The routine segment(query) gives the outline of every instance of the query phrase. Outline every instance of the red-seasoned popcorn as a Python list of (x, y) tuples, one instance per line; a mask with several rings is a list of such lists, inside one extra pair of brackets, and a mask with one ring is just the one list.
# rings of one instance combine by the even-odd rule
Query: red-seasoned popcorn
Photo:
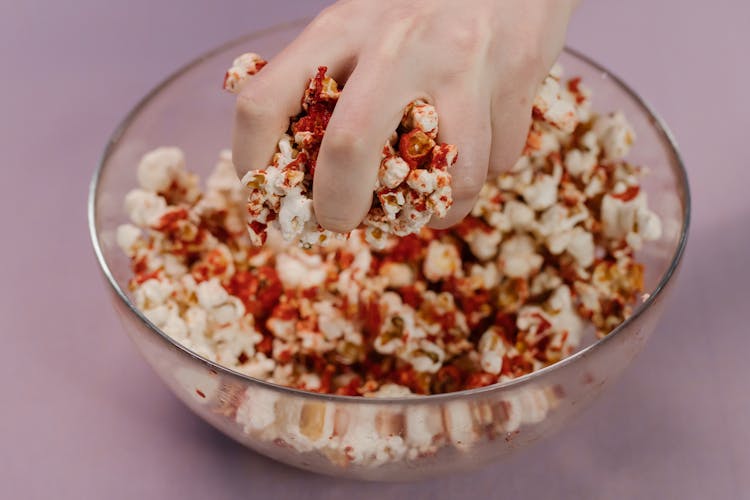
[[(247, 208), (249, 219), (248, 228), (252, 243), (257, 246), (264, 245), (269, 225), (279, 229), (285, 240), (297, 239), (302, 248), (325, 244), (345, 236), (326, 231), (317, 223), (312, 204), (312, 187), (318, 153), (325, 130), (340, 93), (337, 83), (326, 75), (326, 67), (320, 67), (306, 88), (302, 100), (302, 113), (291, 119), (288, 133), (282, 137), (270, 165), (247, 173), (241, 181), (250, 189)], [(368, 242), (373, 246), (386, 247), (389, 235), (403, 236), (417, 233), (433, 216), (444, 217), (452, 203), (449, 169), (457, 159), (456, 148), (452, 145), (437, 143), (438, 117), (434, 107), (421, 99), (407, 105), (399, 128), (384, 146), (378, 177), (374, 190), (372, 208), (363, 221)], [(259, 70), (263, 65), (256, 54), (245, 54), (236, 59), (225, 80), (224, 88), (232, 92), (238, 92), (241, 81)]]
[(232, 65), (225, 74), (223, 85), (224, 89), (233, 92), (239, 91), (240, 84), (249, 76), (256, 74), (262, 67), (266, 65), (266, 61), (258, 55), (254, 53), (246, 53), (241, 55), (234, 60)]
[[(313, 392), (369, 397), (411, 397), (476, 388), (520, 377), (572, 355), (588, 331), (604, 336), (629, 316), (644, 286), (644, 268), (635, 255), (644, 244), (661, 236), (661, 219), (650, 208), (640, 182), (646, 171), (623, 160), (636, 136), (621, 114), (596, 115), (591, 112), (589, 93), (577, 78), (564, 83), (556, 68), (540, 87), (524, 152), (511, 170), (487, 181), (470, 215), (454, 228), (436, 231), (423, 227), (431, 215), (443, 215), (450, 205), (450, 167), (455, 161), (455, 147), (437, 143), (437, 117), (432, 106), (420, 100), (408, 105), (399, 128), (385, 145), (371, 210), (362, 227), (343, 238), (319, 228), (309, 198), (317, 149), (340, 90), (322, 68), (304, 93), (303, 110), (280, 141), (271, 165), (237, 180), (229, 151), (223, 151), (203, 191), (185, 165), (184, 153), (177, 148), (159, 148), (145, 155), (137, 168), (138, 187), (125, 196), (125, 209), (131, 222), (118, 228), (115, 240), (131, 260), (133, 275), (130, 286), (134, 302), (154, 325), (196, 353), (246, 375)], [(425, 406), (366, 408), (341, 415), (322, 402), (281, 400), (272, 392), (251, 387), (216, 410), (233, 417), (246, 433), (306, 452), (318, 450), (335, 463), (369, 466), (429, 456), (448, 444), (465, 451), (484, 434), (496, 436), (514, 432), (522, 425), (538, 422), (557, 404), (558, 395), (538, 390), (518, 390), (498, 404), (452, 401), (437, 415)], [(236, 89), (240, 80), (262, 66), (258, 57), (240, 57), (226, 80)]]

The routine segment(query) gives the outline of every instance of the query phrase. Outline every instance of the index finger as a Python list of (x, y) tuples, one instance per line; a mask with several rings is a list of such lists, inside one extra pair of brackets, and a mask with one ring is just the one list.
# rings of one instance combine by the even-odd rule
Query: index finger
[(300, 111), (303, 90), (319, 65), (327, 65), (332, 76), (345, 73), (348, 66), (348, 54), (351, 49), (332, 41), (335, 33), (323, 32), (313, 27), (303, 33), (260, 71), (243, 84), (237, 98), (232, 143), (233, 163), (240, 179), (249, 171), (267, 166), (275, 150), (277, 142), (289, 126), (289, 119)]

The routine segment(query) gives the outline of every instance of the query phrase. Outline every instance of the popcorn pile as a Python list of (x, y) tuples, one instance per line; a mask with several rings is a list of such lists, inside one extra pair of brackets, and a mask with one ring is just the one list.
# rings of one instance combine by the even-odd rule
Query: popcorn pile
[[(136, 304), (157, 327), (196, 353), (246, 375), (310, 391), (348, 395), (377, 396), (444, 393), (478, 387), (525, 375), (566, 357), (576, 349), (587, 327), (604, 336), (630, 314), (643, 285), (643, 267), (633, 256), (643, 243), (660, 237), (661, 225), (639, 184), (643, 170), (623, 160), (634, 140), (634, 132), (620, 113), (598, 116), (591, 112), (589, 93), (576, 78), (563, 84), (557, 68), (544, 80), (533, 106), (533, 119), (524, 153), (512, 170), (487, 182), (470, 216), (451, 230), (420, 229), (419, 233), (398, 237), (384, 233), (373, 246), (371, 226), (353, 231), (347, 239), (329, 238), (328, 245), (303, 248), (284, 239), (292, 233), (313, 244), (322, 235), (313, 219), (287, 219), (275, 228), (247, 232), (242, 184), (236, 180), (229, 152), (222, 152), (203, 192), (196, 177), (185, 169), (185, 157), (178, 148), (160, 148), (145, 155), (138, 167), (139, 188), (128, 193), (124, 204), (132, 222), (119, 227), (116, 241), (132, 260), (133, 276), (130, 286)], [(307, 171), (290, 167), (310, 154), (316, 127), (295, 126), (312, 114), (308, 113), (292, 126), (295, 136), (282, 139), (276, 165), (254, 174), (292, 180), (284, 200), (294, 189), (303, 198), (309, 188)], [(411, 105), (401, 138), (421, 134), (430, 139), (425, 104)], [(334, 83), (320, 72), (307, 92), (308, 106), (336, 93)], [(266, 218), (274, 213), (269, 203), (284, 203), (266, 187), (282, 185), (266, 180), (256, 183)], [(380, 189), (402, 189), (403, 176), (384, 165)], [(450, 160), (440, 160), (440, 167), (410, 168), (406, 183), (418, 170), (443, 175)], [(412, 161), (411, 157), (395, 154), (395, 147), (383, 165)], [(430, 145), (431, 162), (443, 154)], [(263, 247), (256, 246), (262, 234), (267, 238)], [(405, 208), (388, 222), (390, 229)], [(227, 86), (237, 86), (231, 72)]]
[[(320, 67), (316, 75), (311, 79), (302, 99), (302, 113), (291, 119), (289, 129), (278, 142), (278, 147), (268, 167), (248, 172), (241, 181), (250, 191), (247, 208), (252, 245), (260, 246), (266, 241), (269, 224), (279, 230), (286, 241), (296, 239), (303, 248), (327, 244), (330, 240), (345, 237), (324, 229), (317, 223), (312, 204), (312, 190), (317, 158), (325, 130), (340, 93), (337, 83), (326, 74), (327, 67)], [(417, 233), (433, 216), (444, 217), (452, 204), (451, 177), (447, 170), (457, 161), (456, 146), (436, 142), (438, 131), (438, 116), (433, 106), (418, 99), (407, 106), (398, 129), (384, 145), (371, 208), (363, 221), (367, 242), (375, 248), (384, 248), (388, 234), (400, 236)], [(257, 73), (266, 63), (255, 53), (246, 53), (237, 58), (225, 76), (224, 89), (237, 93), (244, 79)]]

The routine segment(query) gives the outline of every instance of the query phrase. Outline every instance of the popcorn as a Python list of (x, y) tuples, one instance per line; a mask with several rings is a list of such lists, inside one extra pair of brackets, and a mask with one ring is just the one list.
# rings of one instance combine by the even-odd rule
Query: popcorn
[(406, 179), (410, 171), (409, 165), (401, 158), (397, 156), (386, 156), (381, 162), (378, 176), (378, 180), (381, 186), (390, 189), (394, 189)]
[(185, 161), (183, 152), (179, 148), (171, 147), (160, 147), (146, 154), (141, 160), (138, 166), (137, 175), (138, 181), (143, 189), (157, 193), (166, 191), (178, 176), (181, 171), (184, 171)]
[(497, 375), (501, 374), (503, 360), (506, 350), (501, 336), (496, 327), (492, 327), (483, 334), (478, 343), (478, 348), (481, 358), (481, 364), (482, 368), (485, 372)]
[(527, 278), (540, 269), (543, 263), (543, 257), (535, 252), (535, 241), (530, 235), (516, 235), (502, 242), (500, 249), (499, 265), (506, 275), (512, 278)]
[(445, 403), (443, 407), (443, 417), (445, 424), (445, 429), (448, 437), (454, 446), (460, 450), (465, 451), (471, 448), (471, 446), (479, 437), (474, 426), (474, 422), (472, 415), (471, 403), (457, 400)]
[(125, 202), (125, 209), (129, 217), (134, 224), (138, 226), (151, 226), (157, 223), (166, 209), (167, 205), (166, 200), (162, 197), (152, 192), (137, 189), (131, 191), (126, 195)]
[[(272, 164), (237, 181), (229, 152), (222, 151), (202, 193), (196, 176), (185, 169), (185, 156), (178, 148), (159, 148), (146, 154), (135, 170), (139, 185), (125, 197), (125, 211), (131, 220), (117, 229), (116, 243), (131, 260), (133, 276), (129, 286), (135, 304), (155, 326), (193, 352), (245, 375), (306, 391), (350, 396), (411, 398), (502, 383), (548, 366), (576, 352), (588, 328), (603, 337), (630, 315), (643, 290), (644, 266), (635, 258), (641, 246), (661, 236), (661, 222), (640, 186), (646, 170), (622, 160), (635, 136), (621, 114), (593, 115), (587, 89), (576, 79), (563, 83), (556, 69), (542, 84), (534, 106), (525, 152), (511, 170), (487, 181), (470, 215), (453, 228), (437, 231), (424, 226), (430, 217), (446, 213), (451, 201), (449, 166), (455, 162), (456, 147), (437, 143), (437, 116), (431, 105), (419, 100), (406, 107), (399, 130), (386, 142), (373, 197), (375, 202), (361, 227), (342, 237), (319, 228), (310, 199), (315, 160), (327, 119), (341, 91), (322, 69), (307, 87), (302, 102), (303, 110), (280, 140)], [(481, 439), (524, 430), (524, 426), (541, 422), (557, 403), (551, 390), (515, 389), (500, 401), (447, 401), (440, 413), (423, 404), (356, 405), (336, 411), (322, 400), (281, 400), (277, 392), (257, 386), (227, 399), (213, 380), (185, 377), (180, 382), (201, 404), (216, 405), (219, 413), (230, 416), (247, 434), (304, 452), (317, 452), (337, 464), (371, 467), (429, 457), (446, 445), (465, 451)], [(226, 83), (235, 90), (243, 76), (260, 68), (260, 58), (249, 56), (238, 60)]]
[(414, 273), (410, 266), (406, 264), (393, 262), (386, 262), (380, 267), (379, 274), (387, 279), (387, 287), (392, 288), (400, 288), (413, 284), (415, 278)]
[(635, 140), (635, 134), (622, 113), (617, 112), (609, 115), (600, 117), (595, 120), (592, 131), (598, 138), (605, 160), (620, 160), (626, 156)]
[[(285, 240), (297, 240), (303, 248), (325, 244), (342, 237), (324, 229), (318, 223), (313, 210), (312, 197), (313, 180), (319, 148), (328, 122), (340, 93), (337, 83), (326, 75), (327, 67), (321, 67), (310, 81), (302, 99), (303, 112), (291, 120), (287, 135), (282, 136), (270, 166), (249, 171), (241, 181), (251, 191), (248, 198), (249, 230), (252, 244), (259, 246), (265, 243), (269, 226), (279, 227)], [(433, 216), (444, 217), (452, 204), (451, 177), (447, 171), (457, 160), (456, 146), (436, 143), (438, 118), (434, 106), (418, 99), (405, 108), (400, 129), (384, 146), (378, 178), (374, 191), (373, 204), (363, 223), (369, 230), (368, 239), (374, 244), (384, 245), (384, 235), (393, 234), (400, 236), (417, 233)], [(263, 65), (256, 54), (245, 54), (237, 59), (226, 75), (224, 89), (237, 93), (242, 79), (257, 72)]]
[(247, 76), (256, 74), (267, 62), (255, 53), (246, 53), (241, 55), (234, 60), (232, 65), (225, 75), (223, 86), (226, 90), (233, 92), (238, 92), (241, 83), (245, 81)]
[(438, 129), (438, 117), (434, 107), (422, 100), (416, 100), (408, 105), (403, 115), (401, 123), (404, 128), (409, 129), (416, 129), (426, 134), (433, 139), (437, 137)]
[(601, 202), (602, 223), (602, 229), (605, 236), (614, 240), (628, 239), (627, 243), (635, 249), (640, 249), (642, 240), (655, 240), (661, 236), (661, 221), (647, 206), (646, 196), (636, 185), (621, 192), (605, 194)]
[(575, 129), (578, 123), (574, 101), (561, 98), (561, 88), (558, 79), (551, 75), (545, 78), (537, 93), (533, 103), (533, 113), (538, 116), (543, 116), (546, 121), (566, 133), (572, 133)]
[(455, 246), (448, 244), (441, 243), (438, 241), (431, 241), (427, 249), (427, 254), (423, 266), (423, 271), (426, 278), (431, 281), (436, 281), (453, 276), (460, 272), (461, 266), (461, 261), (459, 253)]
[(139, 227), (129, 224), (123, 224), (118, 227), (116, 233), (116, 241), (121, 250), (127, 255), (132, 258), (135, 256), (142, 238), (142, 233)]

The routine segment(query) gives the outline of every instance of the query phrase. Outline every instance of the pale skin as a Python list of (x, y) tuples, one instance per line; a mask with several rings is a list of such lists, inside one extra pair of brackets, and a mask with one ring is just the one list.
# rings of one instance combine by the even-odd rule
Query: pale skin
[(319, 223), (326, 229), (343, 232), (357, 227), (369, 209), (383, 144), (397, 127), (404, 107), (413, 99), (424, 98), (435, 105), (439, 115), (439, 140), (458, 146), (458, 162), (451, 168), (454, 203), (445, 218), (431, 221), (433, 227), (442, 228), (454, 225), (469, 213), (488, 174), (494, 174), (510, 168), (521, 153), (530, 122), (532, 101), (536, 90), (563, 47), (568, 20), (577, 0), (341, 0), (321, 12), (289, 46), (243, 86), (237, 100), (233, 138), (233, 158), (239, 176), (268, 164), (281, 134), (287, 129), (289, 117), (299, 113), (301, 92), (319, 65), (328, 65), (328, 74), (345, 86), (325, 133), (317, 163), (313, 189), (314, 209)]

